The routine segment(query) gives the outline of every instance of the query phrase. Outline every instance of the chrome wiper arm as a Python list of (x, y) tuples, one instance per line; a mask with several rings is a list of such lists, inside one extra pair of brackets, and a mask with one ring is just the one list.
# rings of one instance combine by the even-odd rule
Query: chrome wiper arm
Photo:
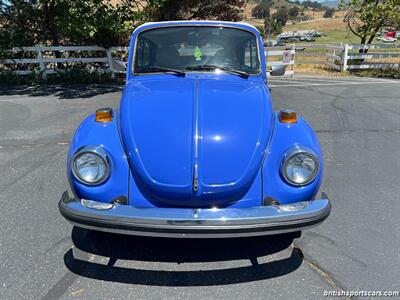
[(183, 77), (187, 74), (184, 72), (179, 70), (167, 68), (160, 67), (154, 66), (156, 67), (149, 67), (141, 69), (136, 70), (137, 73), (147, 73), (158, 72), (167, 73), (171, 73), (180, 77)]
[(212, 70), (219, 69), (228, 73), (234, 74), (246, 79), (249, 77), (249, 74), (245, 72), (233, 69), (232, 69), (228, 67), (213, 65), (205, 64), (207, 65), (198, 65), (190, 66), (186, 67), (186, 70), (190, 70), (194, 71), (199, 70)]

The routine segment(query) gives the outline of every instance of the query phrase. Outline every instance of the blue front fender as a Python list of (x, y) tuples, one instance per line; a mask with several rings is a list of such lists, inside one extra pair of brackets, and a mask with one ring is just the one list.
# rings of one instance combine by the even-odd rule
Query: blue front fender
[[(285, 204), (313, 199), (316, 195), (322, 182), (323, 168), (323, 157), (317, 137), (313, 130), (305, 120), (299, 117), (297, 123), (287, 124), (279, 122), (278, 113), (276, 113), (274, 131), (272, 137), (263, 166), (262, 172), (263, 180), (263, 198), (268, 197), (278, 200), (281, 204)], [(280, 173), (280, 168), (284, 154), (295, 145), (304, 146), (312, 150), (320, 160), (320, 166), (319, 171), (314, 181), (307, 186), (297, 187), (290, 185), (283, 179)]]
[[(77, 197), (87, 199), (96, 199), (96, 201), (109, 202), (122, 196), (128, 198), (129, 167), (125, 153), (121, 143), (117, 124), (118, 120), (118, 112), (114, 111), (113, 121), (108, 123), (100, 123), (95, 121), (95, 115), (93, 114), (87, 117), (81, 124), (76, 131), (70, 147), (67, 159), (67, 175), (72, 190)], [(90, 145), (97, 145), (103, 147), (109, 155), (110, 161), (110, 176), (105, 182), (97, 186), (88, 186), (78, 181), (71, 172), (71, 160), (74, 154), (81, 148)]]

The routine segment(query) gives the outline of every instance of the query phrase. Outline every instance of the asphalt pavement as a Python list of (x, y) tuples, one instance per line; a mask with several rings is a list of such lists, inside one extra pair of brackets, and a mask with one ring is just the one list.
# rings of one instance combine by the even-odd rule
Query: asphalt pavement
[(74, 228), (59, 215), (57, 204), (61, 195), (67, 188), (65, 163), (68, 146), (75, 129), (84, 117), (102, 107), (117, 107), (121, 91), (120, 86), (26, 87), (0, 89), (0, 299), (276, 299), (320, 299), (329, 290), (369, 290), (400, 291), (400, 80), (343, 77), (315, 77), (297, 76), (293, 78), (270, 80), (275, 109), (290, 108), (297, 110), (316, 130), (324, 152), (325, 174), (321, 190), (329, 194), (333, 207), (331, 215), (321, 226), (305, 231), (300, 239), (293, 240), (287, 236), (210, 240), (159, 239), (107, 234)]

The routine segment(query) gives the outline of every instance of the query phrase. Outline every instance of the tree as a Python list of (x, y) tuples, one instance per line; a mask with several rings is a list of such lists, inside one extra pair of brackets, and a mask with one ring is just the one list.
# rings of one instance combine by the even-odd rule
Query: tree
[(341, 0), (340, 8), (346, 10), (344, 21), (351, 32), (360, 38), (361, 44), (370, 44), (381, 29), (400, 23), (400, 0)]
[(271, 4), (269, 3), (264, 2), (256, 6), (252, 9), (252, 16), (257, 19), (264, 19), (269, 16)]
[(322, 8), (322, 4), (317, 2), (318, 1), (303, 1), (302, 4), (303, 7), (307, 8), (320, 9)]
[(295, 6), (293, 6), (289, 9), (288, 13), (289, 17), (291, 20), (295, 20), (298, 16), (300, 11), (299, 7)]
[(13, 47), (33, 45), (37, 39), (37, 34), (35, 34), (35, 29), (37, 26), (37, 20), (38, 16), (35, 7), (23, 0), (10, 2), (1, 1), (0, 12), (0, 49), (6, 49)]
[(331, 18), (333, 17), (336, 10), (334, 9), (336, 8), (329, 8), (324, 12), (323, 17), (324, 18)]
[(269, 32), (275, 35), (280, 34), (282, 31), (282, 25), (275, 20), (277, 19), (271, 18), (265, 18), (264, 23), (264, 27), (266, 32)]
[(121, 0), (117, 5), (113, 5), (111, 0), (77, 0), (73, 1), (65, 0), (41, 0), (37, 3), (35, 1), (11, 0), (4, 5), (5, 1), (1, 1), (0, 18), (0, 48), (6, 49), (17, 46), (29, 46), (37, 44), (51, 45), (55, 46), (73, 44), (96, 44), (102, 46), (124, 45), (128, 44), (132, 29), (139, 23), (143, 21), (143, 8), (140, 0)]
[(239, 21), (243, 19), (243, 9), (248, 0), (148, 0), (146, 11), (149, 19), (156, 21), (177, 20), (200, 19), (231, 21)]
[(64, 36), (69, 42), (83, 44), (94, 44), (107, 47), (118, 45), (127, 45), (132, 31), (136, 26), (144, 21), (145, 17), (143, 11), (144, 7), (140, 0), (127, 0), (119, 1), (117, 5), (113, 5), (111, 0), (94, 0), (88, 1), (80, 0), (78, 1), (69, 1), (69, 13), (67, 17), (62, 19), (61, 26)]
[(273, 14), (273, 18), (281, 27), (285, 26), (289, 18), (288, 8), (286, 6), (282, 6)]
[(39, 0), (0, 0), (0, 50), (18, 46), (29, 46), (37, 44), (50, 45), (79, 45), (83, 44), (90, 45), (95, 44), (101, 46), (127, 45), (133, 29), (139, 24), (145, 21), (174, 20), (181, 19), (213, 19), (233, 21), (242, 20), (242, 12), (247, 0), (118, 0)]

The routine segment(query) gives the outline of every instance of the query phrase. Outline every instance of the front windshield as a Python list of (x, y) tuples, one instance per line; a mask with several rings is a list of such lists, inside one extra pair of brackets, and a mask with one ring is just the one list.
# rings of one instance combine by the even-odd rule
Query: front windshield
[[(257, 47), (257, 42), (256, 35), (250, 32), (235, 28), (203, 26), (175, 26), (147, 30), (139, 34), (136, 45), (134, 60), (134, 73), (147, 73), (160, 71), (160, 69), (169, 69), (182, 71), (193, 70), (201, 70), (201, 66), (213, 66), (231, 69), (249, 74), (260, 74), (260, 62)], [(211, 72), (210, 68), (206, 69)]]

